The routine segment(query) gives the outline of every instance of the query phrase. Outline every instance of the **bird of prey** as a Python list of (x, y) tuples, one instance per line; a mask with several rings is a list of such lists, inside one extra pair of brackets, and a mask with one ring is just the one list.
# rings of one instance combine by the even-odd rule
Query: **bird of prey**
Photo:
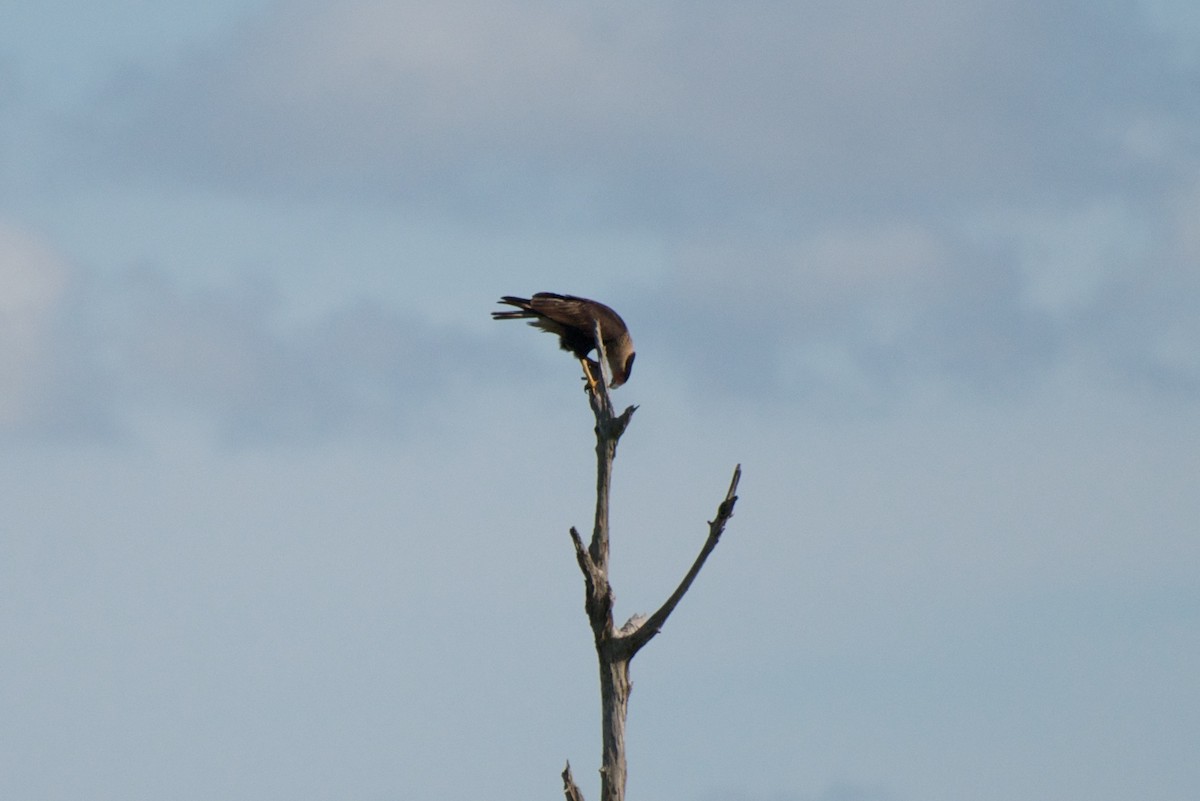
[(622, 318), (610, 307), (595, 301), (579, 297), (543, 292), (526, 299), (506, 295), (498, 302), (516, 307), (519, 311), (500, 311), (491, 313), (494, 319), (530, 319), (529, 325), (559, 336), (560, 346), (580, 360), (590, 387), (594, 389), (599, 373), (599, 364), (588, 358), (588, 353), (595, 348), (595, 324), (599, 323), (601, 337), (612, 377), (610, 387), (616, 388), (628, 381), (636, 354), (629, 332)]

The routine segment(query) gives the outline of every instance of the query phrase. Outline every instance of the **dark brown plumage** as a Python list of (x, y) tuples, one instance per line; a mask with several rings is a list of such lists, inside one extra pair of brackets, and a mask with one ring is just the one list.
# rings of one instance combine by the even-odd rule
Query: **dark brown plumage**
[(572, 353), (585, 364), (585, 369), (598, 367), (597, 363), (588, 358), (588, 353), (595, 349), (594, 323), (598, 322), (612, 378), (610, 386), (616, 388), (627, 381), (631, 372), (635, 356), (633, 343), (625, 323), (613, 309), (596, 301), (573, 296), (542, 292), (527, 299), (505, 295), (499, 302), (516, 307), (519, 311), (492, 312), (493, 319), (528, 319), (530, 325), (559, 336), (561, 348)]

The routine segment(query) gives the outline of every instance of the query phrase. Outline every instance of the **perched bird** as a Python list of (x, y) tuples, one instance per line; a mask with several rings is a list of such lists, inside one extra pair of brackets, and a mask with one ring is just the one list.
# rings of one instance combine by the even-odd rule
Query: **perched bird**
[(529, 325), (559, 336), (561, 348), (572, 353), (581, 361), (590, 386), (594, 388), (598, 374), (598, 363), (588, 358), (588, 353), (595, 348), (595, 323), (599, 323), (601, 336), (612, 378), (610, 385), (614, 389), (625, 383), (630, 376), (635, 356), (633, 343), (625, 323), (613, 309), (596, 301), (573, 296), (542, 292), (529, 299), (505, 296), (498, 302), (516, 307), (520, 311), (501, 311), (492, 313), (493, 319), (529, 319)]

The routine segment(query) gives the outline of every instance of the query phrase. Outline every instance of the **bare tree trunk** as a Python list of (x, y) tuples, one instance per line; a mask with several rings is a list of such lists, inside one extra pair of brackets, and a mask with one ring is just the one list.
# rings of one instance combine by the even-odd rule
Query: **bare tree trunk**
[(631, 684), (629, 677), (629, 661), (625, 658), (606, 659), (602, 655), (600, 662), (603, 743), (601, 775), (601, 801), (620, 801), (624, 798), (627, 772), (625, 749), (625, 730)]
[[(578, 530), (571, 528), (570, 533), (585, 582), (585, 607), (593, 633), (599, 662), (602, 714), (601, 801), (624, 801), (627, 772), (625, 749), (625, 729), (631, 686), (629, 664), (638, 651), (656, 635), (689, 588), (716, 544), (733, 512), (741, 470), (737, 465), (727, 494), (709, 528), (709, 535), (698, 557), (675, 591), (654, 614), (642, 620), (633, 618), (618, 631), (613, 622), (614, 593), (608, 580), (609, 556), (609, 502), (612, 468), (618, 442), (637, 407), (630, 406), (619, 416), (615, 416), (603, 372), (594, 390), (589, 390), (589, 400), (596, 419), (597, 497), (592, 538), (586, 550)], [(562, 775), (566, 801), (583, 801), (582, 793), (574, 782), (568, 763)], [(600, 366), (607, 363), (597, 325), (596, 335)]]

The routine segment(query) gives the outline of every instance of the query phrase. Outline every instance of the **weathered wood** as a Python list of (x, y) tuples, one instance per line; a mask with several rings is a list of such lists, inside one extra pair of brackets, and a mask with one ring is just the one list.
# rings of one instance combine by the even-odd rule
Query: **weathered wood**
[(716, 517), (709, 524), (709, 534), (697, 558), (677, 588), (661, 607), (625, 638), (630, 659), (659, 632), (669, 616), (692, 584), (708, 557), (715, 548), (728, 521), (732, 517), (737, 498), (736, 492), (741, 475), (740, 463), (735, 469), (726, 497), (719, 506)]
[(565, 801), (584, 801), (583, 795), (575, 783), (572, 776), (569, 762), (567, 762), (565, 769), (561, 775), (564, 783), (564, 791)]
[(624, 799), (627, 774), (625, 731), (631, 685), (629, 674), (629, 659), (617, 654), (605, 653), (606, 649), (600, 649), (600, 678), (602, 709), (602, 728), (603, 740), (601, 774), (601, 801), (620, 801)]

